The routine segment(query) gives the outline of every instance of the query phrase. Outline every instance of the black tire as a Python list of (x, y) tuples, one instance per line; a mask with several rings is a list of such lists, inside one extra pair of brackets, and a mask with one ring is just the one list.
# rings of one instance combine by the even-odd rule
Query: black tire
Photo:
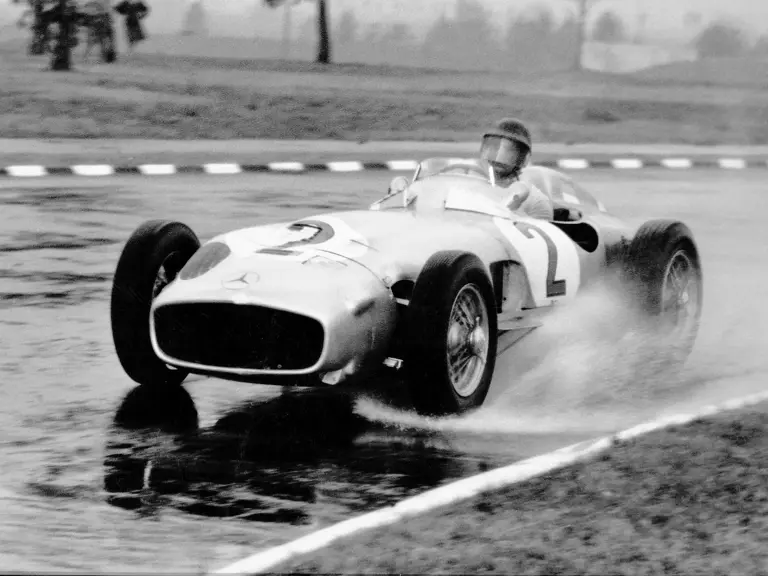
[(111, 324), (114, 344), (118, 358), (126, 374), (138, 384), (154, 387), (179, 386), (188, 375), (187, 371), (171, 369), (157, 357), (151, 345), (150, 332), (150, 309), (153, 298), (157, 296), (155, 284), (162, 266), (169, 283), (174, 278), (200, 246), (200, 241), (191, 229), (182, 223), (160, 220), (153, 220), (144, 223), (135, 230), (124, 247), (116, 268), (111, 296)]
[[(651, 220), (641, 226), (630, 243), (624, 259), (624, 277), (632, 298), (640, 313), (649, 321), (648, 326), (654, 333), (654, 346), (657, 350), (661, 364), (667, 367), (682, 366), (690, 354), (697, 336), (703, 301), (702, 271), (697, 245), (689, 228), (681, 222), (672, 220)], [(685, 313), (676, 308), (672, 313), (664, 304), (665, 286), (674, 266), (684, 270), (689, 277), (691, 291), (685, 290), (685, 297), (678, 295), (678, 309), (682, 300), (689, 302), (693, 297), (693, 304), (685, 304)]]
[[(426, 415), (436, 415), (459, 414), (481, 406), (489, 390), (495, 366), (497, 343), (497, 316), (494, 293), (490, 279), (481, 261), (472, 254), (456, 251), (437, 252), (427, 261), (414, 286), (406, 317), (406, 351), (404, 365), (404, 373), (414, 406), (419, 413)], [(477, 384), (464, 395), (458, 392), (451, 377), (448, 353), (448, 343), (452, 314), (457, 297), (460, 293), (469, 295), (484, 306), (487, 320), (487, 350), (485, 364), (481, 373), (478, 368), (475, 380)], [(464, 338), (463, 346), (469, 346), (468, 338)]]

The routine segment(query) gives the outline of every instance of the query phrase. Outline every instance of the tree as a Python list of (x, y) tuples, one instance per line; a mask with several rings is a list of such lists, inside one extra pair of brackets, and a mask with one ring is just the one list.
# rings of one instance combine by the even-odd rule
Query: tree
[(87, 57), (94, 45), (99, 44), (102, 62), (111, 63), (116, 60), (115, 39), (114, 27), (111, 12), (110, 0), (89, 0), (80, 3), (77, 16), (77, 26), (86, 30), (86, 50), (84, 56)]
[(18, 24), (20, 26), (26, 26), (27, 16), (32, 16), (32, 22), (31, 29), (32, 33), (28, 47), (28, 55), (41, 55), (45, 53), (46, 47), (48, 24), (43, 17), (44, 9), (43, 0), (14, 0), (10, 0), (14, 4), (28, 3), (28, 9), (22, 16)]
[(398, 47), (412, 45), (414, 40), (410, 27), (405, 22), (394, 22), (385, 28), (383, 34), (379, 37), (378, 41), (388, 45)]
[(59, 0), (56, 19), (59, 25), (58, 36), (51, 64), (51, 69), (55, 71), (67, 71), (71, 70), (71, 58), (72, 36), (74, 16), (74, 7), (66, 0)]
[(330, 40), (327, 17), (327, 0), (318, 0), (318, 34), (319, 38), (318, 53), (316, 60), (318, 63), (327, 64), (330, 62), (331, 55)]
[[(115, 60), (114, 35), (111, 18), (109, 0), (89, 0), (84, 2), (75, 0), (10, 0), (16, 4), (26, 3), (28, 8), (18, 25), (26, 27), (26, 17), (32, 15), (31, 36), (28, 51), (29, 55), (42, 55), (49, 51), (52, 53), (50, 69), (56, 71), (68, 71), (72, 69), (72, 48), (77, 45), (77, 33), (79, 28), (87, 30), (87, 42), (86, 57), (95, 43), (100, 44), (103, 62), (110, 63)], [(58, 29), (54, 46), (50, 46), (50, 30), (55, 23)]]
[(444, 14), (434, 22), (427, 32), (422, 44), (422, 58), (425, 65), (432, 66), (443, 64), (439, 59), (445, 55), (446, 51), (450, 48), (455, 28), (450, 20)]
[(702, 13), (695, 11), (688, 11), (685, 15), (683, 21), (685, 28), (689, 30), (697, 30), (700, 28), (702, 21)]
[(550, 36), (549, 49), (550, 58), (554, 65), (555, 69), (560, 70), (563, 68), (563, 63), (568, 63), (566, 67), (571, 67), (569, 60), (578, 49), (577, 38), (578, 40), (578, 23), (575, 17), (571, 15), (565, 18), (558, 27)]
[(418, 42), (414, 36), (412, 30), (408, 24), (404, 22), (395, 21), (385, 26), (381, 25), (370, 28), (366, 37), (365, 45), (359, 50), (361, 54), (363, 49), (371, 51), (372, 60), (386, 62), (396, 62), (401, 65), (418, 64)]
[(500, 47), (498, 43), (498, 34), (493, 24), (491, 15), (479, 0), (456, 0), (453, 41), (459, 56), (464, 56), (458, 60), (464, 59), (467, 66), (497, 67), (500, 62)]
[(341, 46), (348, 46), (352, 45), (357, 41), (358, 29), (358, 22), (352, 10), (346, 10), (341, 16), (334, 32), (336, 40)]
[(584, 46), (586, 39), (586, 24), (591, 11), (602, 0), (567, 0), (576, 5), (577, 41), (577, 48), (574, 53), (573, 69), (578, 71), (582, 70), (582, 64)]
[(759, 58), (768, 58), (768, 34), (763, 34), (757, 41), (753, 47), (751, 51), (752, 55)]
[(620, 17), (610, 11), (607, 11), (602, 13), (596, 22), (592, 32), (592, 39), (597, 42), (612, 44), (620, 43), (625, 40), (626, 36), (623, 23)]
[(533, 12), (527, 12), (511, 20), (506, 30), (505, 43), (505, 49), (509, 60), (514, 64), (510, 67), (519, 70), (541, 70), (549, 65), (553, 48), (554, 35), (556, 30), (552, 13), (547, 8), (541, 8)]
[(736, 57), (744, 55), (748, 48), (748, 44), (743, 31), (734, 25), (724, 22), (714, 22), (708, 26), (699, 34), (694, 43), (699, 58), (711, 58)]
[(422, 54), (425, 64), (430, 65), (447, 66), (455, 68), (499, 68), (502, 61), (502, 54), (496, 38), (497, 35), (488, 13), (478, 0), (456, 0), (455, 16), (451, 18), (443, 15), (436, 20), (428, 31), (422, 45)]
[(182, 35), (189, 36), (207, 36), (208, 32), (207, 25), (207, 19), (205, 10), (202, 4), (202, 0), (197, 0), (188, 8), (182, 30)]
[[(55, 5), (49, 6), (47, 11), (44, 0), (26, 0), (33, 18), (32, 27), (32, 37), (28, 49), (29, 55), (42, 55), (48, 50), (48, 34), (51, 24), (58, 23), (57, 41), (52, 53), (50, 69), (56, 71), (71, 71), (71, 50), (74, 39), (76, 13), (75, 6), (68, 0), (58, 0)], [(15, 4), (22, 3), (22, 0), (11, 0)]]
[[(315, 0), (317, 4), (318, 47), (316, 62), (324, 64), (330, 63), (331, 59), (331, 47), (328, 20), (327, 4), (328, 0)], [(271, 8), (276, 8), (290, 2), (299, 2), (302, 0), (264, 0), (265, 4)]]
[(694, 42), (699, 58), (731, 58), (744, 55), (748, 48), (746, 39), (742, 30), (732, 24), (725, 22), (715, 22), (703, 29)]

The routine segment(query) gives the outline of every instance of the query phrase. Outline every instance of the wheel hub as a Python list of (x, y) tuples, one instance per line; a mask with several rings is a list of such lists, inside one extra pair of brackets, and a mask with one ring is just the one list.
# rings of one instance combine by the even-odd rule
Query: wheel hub
[(695, 277), (696, 273), (690, 258), (682, 249), (671, 258), (665, 277), (662, 300), (663, 304), (663, 313), (666, 317), (670, 329), (674, 335), (682, 334), (691, 329), (691, 324), (696, 314), (698, 303), (697, 287)]
[(485, 333), (482, 326), (476, 326), (474, 330), (469, 334), (468, 341), (469, 346), (475, 355), (480, 355), (484, 352), (487, 341)]
[(450, 316), (450, 323), (447, 336), (447, 356), (450, 379), (456, 393), (463, 397), (467, 397), (474, 393), (482, 379), (486, 364), (489, 344), (487, 332), (488, 314), (483, 298), (476, 286), (470, 284), (461, 289), (456, 297)]

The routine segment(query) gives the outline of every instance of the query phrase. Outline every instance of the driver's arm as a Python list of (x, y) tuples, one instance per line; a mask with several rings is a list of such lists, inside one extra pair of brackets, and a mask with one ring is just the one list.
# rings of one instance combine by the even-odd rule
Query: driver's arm
[(525, 213), (534, 218), (550, 221), (554, 219), (554, 208), (551, 198), (543, 191), (533, 184), (528, 185), (530, 190), (529, 195), (523, 203), (521, 208)]
[(528, 199), (531, 192), (530, 187), (519, 181), (515, 181), (508, 187), (511, 193), (504, 202), (504, 204), (510, 211), (518, 211), (523, 203)]
[(506, 205), (511, 211), (520, 211), (531, 217), (546, 220), (552, 220), (554, 217), (553, 205), (551, 200), (548, 195), (532, 184), (521, 182), (517, 182), (509, 188), (514, 188), (514, 191), (509, 199), (507, 200)]

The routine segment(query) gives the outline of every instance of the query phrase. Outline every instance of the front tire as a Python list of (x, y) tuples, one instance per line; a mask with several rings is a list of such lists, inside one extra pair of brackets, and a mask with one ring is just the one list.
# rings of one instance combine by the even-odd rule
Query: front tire
[(626, 256), (624, 270), (630, 292), (641, 313), (648, 320), (654, 347), (663, 366), (667, 368), (681, 367), (690, 355), (697, 336), (702, 308), (703, 285), (701, 265), (695, 240), (689, 228), (681, 222), (670, 220), (650, 220), (640, 227), (630, 244)]
[(180, 385), (189, 372), (170, 368), (157, 357), (152, 347), (150, 336), (150, 309), (153, 300), (175, 277), (200, 246), (200, 241), (190, 228), (181, 223), (161, 220), (151, 220), (139, 226), (128, 240), (120, 256), (114, 277), (111, 298), (111, 324), (114, 344), (118, 358), (126, 374), (138, 384), (153, 387), (170, 387)]
[(495, 366), (497, 343), (497, 318), (493, 288), (483, 263), (472, 254), (455, 251), (437, 252), (429, 259), (418, 277), (408, 306), (405, 369), (406, 379), (416, 411), (425, 415), (459, 414), (481, 406), (489, 390)]

